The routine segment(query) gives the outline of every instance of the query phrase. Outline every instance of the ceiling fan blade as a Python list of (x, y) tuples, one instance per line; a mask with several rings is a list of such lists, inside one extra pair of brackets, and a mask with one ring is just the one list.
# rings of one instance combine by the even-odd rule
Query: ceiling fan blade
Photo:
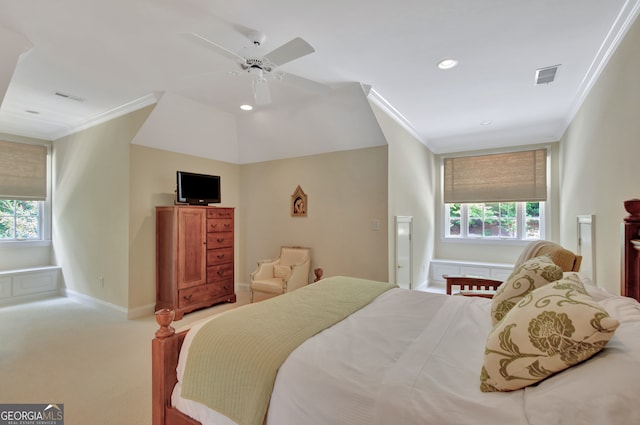
[(246, 63), (246, 59), (232, 51), (198, 34), (193, 32), (183, 34), (194, 40), (200, 44), (208, 48), (221, 55), (240, 63)]
[(297, 37), (272, 51), (265, 56), (267, 60), (277, 66), (279, 66), (309, 54), (315, 52), (315, 49), (303, 39), (299, 37)]
[(253, 78), (252, 81), (253, 88), (254, 98), (256, 105), (267, 105), (271, 103), (271, 100), (269, 88), (267, 81), (264, 77), (259, 78)]

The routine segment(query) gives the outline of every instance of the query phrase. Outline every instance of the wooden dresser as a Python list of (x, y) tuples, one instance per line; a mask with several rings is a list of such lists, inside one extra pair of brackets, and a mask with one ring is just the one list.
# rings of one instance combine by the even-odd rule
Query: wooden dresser
[(177, 321), (186, 313), (222, 302), (236, 302), (236, 296), (234, 290), (234, 209), (203, 206), (164, 206), (156, 208), (156, 311), (163, 308), (174, 309)]

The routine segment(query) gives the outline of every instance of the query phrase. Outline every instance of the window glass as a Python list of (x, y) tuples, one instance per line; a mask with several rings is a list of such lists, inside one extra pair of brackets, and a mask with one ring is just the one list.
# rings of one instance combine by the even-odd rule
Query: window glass
[(533, 240), (540, 239), (543, 232), (543, 219), (541, 215), (541, 202), (498, 202), (496, 203), (461, 203), (445, 204), (445, 236), (453, 238)]
[(41, 239), (41, 201), (11, 200), (0, 200), (0, 240), (36, 240)]

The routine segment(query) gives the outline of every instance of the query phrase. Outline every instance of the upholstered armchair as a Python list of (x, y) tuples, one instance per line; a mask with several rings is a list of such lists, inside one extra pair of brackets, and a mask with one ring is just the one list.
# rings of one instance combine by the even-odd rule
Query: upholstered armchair
[(253, 302), (255, 292), (271, 294), (281, 294), (295, 290), (309, 283), (310, 265), (310, 248), (298, 247), (281, 247), (280, 256), (272, 260), (259, 261), (257, 270), (251, 273), (250, 278), (251, 302)]
[[(549, 241), (532, 241), (523, 251), (514, 265), (514, 270), (523, 263), (532, 258), (546, 254), (550, 255), (552, 261), (565, 272), (573, 271), (578, 272), (580, 268), (582, 257), (564, 248), (560, 245)], [(446, 293), (451, 295), (454, 288), (458, 288), (461, 295), (472, 296), (479, 296), (488, 298), (492, 298), (501, 281), (483, 277), (442, 275), (446, 282)]]

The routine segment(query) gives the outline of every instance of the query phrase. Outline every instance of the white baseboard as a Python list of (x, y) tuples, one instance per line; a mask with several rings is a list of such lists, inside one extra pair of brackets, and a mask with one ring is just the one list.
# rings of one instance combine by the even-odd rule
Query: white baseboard
[(61, 289), (61, 294), (66, 297), (70, 298), (82, 304), (88, 305), (92, 307), (103, 309), (107, 310), (113, 313), (116, 313), (124, 318), (128, 318), (129, 312), (127, 308), (110, 303), (93, 297), (85, 294), (83, 294), (67, 288)]

